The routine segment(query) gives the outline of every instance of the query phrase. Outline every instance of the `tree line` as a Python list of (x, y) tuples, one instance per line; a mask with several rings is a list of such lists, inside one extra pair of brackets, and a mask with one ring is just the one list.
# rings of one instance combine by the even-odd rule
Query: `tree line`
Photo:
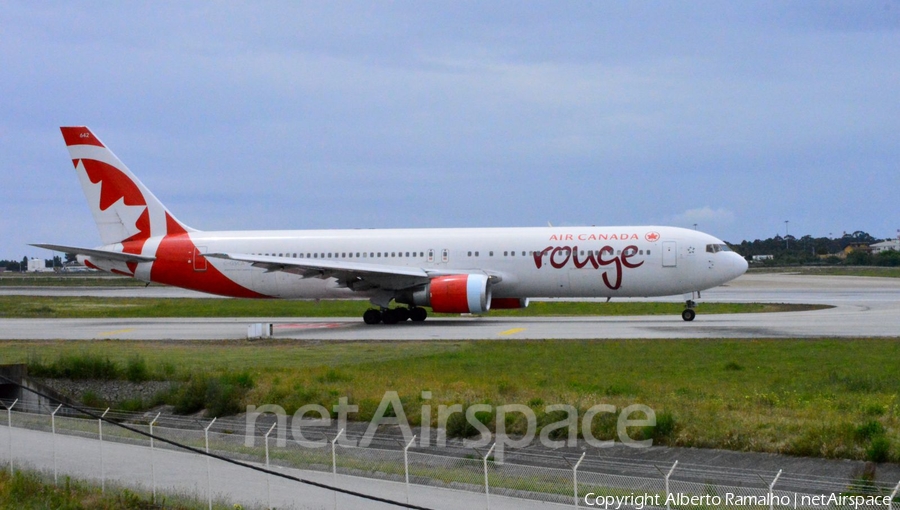
[(750, 260), (753, 256), (770, 255), (772, 259), (760, 261), (763, 265), (835, 265), (900, 266), (900, 251), (888, 250), (876, 254), (864, 249), (855, 249), (843, 256), (847, 247), (861, 247), (885, 241), (874, 237), (865, 231), (856, 231), (852, 233), (845, 233), (840, 237), (821, 237), (815, 238), (809, 235), (798, 238), (791, 235), (782, 236), (778, 235), (764, 240), (743, 241), (739, 244), (729, 244), (733, 250)]

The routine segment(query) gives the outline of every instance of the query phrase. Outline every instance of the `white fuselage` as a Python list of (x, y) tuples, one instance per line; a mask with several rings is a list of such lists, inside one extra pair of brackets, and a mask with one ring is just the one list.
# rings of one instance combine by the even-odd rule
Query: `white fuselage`
[[(715, 287), (742, 274), (747, 268), (746, 260), (733, 252), (707, 248), (725, 246), (722, 241), (701, 232), (673, 227), (650, 226), (626, 227), (568, 227), (522, 228), (340, 230), (193, 232), (187, 234), (199, 253), (244, 253), (266, 256), (399, 266), (444, 272), (483, 272), (495, 278), (492, 288), (494, 298), (557, 297), (644, 297), (683, 294)], [(193, 257), (185, 252), (182, 260), (165, 262), (188, 265), (198, 273), (207, 271), (211, 265), (234, 283), (267, 297), (288, 298), (322, 298), (363, 297), (367, 295), (340, 286), (335, 279), (305, 278), (295, 274), (255, 267), (243, 261)], [(134, 276), (150, 282), (156, 260), (138, 264)], [(144, 246), (143, 255), (162, 257), (168, 256), (156, 250), (159, 240), (151, 237)], [(164, 282), (202, 291), (187, 277), (179, 282)]]

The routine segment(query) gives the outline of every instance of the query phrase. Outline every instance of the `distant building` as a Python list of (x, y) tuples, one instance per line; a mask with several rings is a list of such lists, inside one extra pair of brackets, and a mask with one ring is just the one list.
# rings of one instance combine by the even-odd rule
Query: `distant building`
[(900, 251), (900, 243), (897, 239), (893, 239), (878, 243), (873, 244), (870, 246), (873, 252), (877, 253), (891, 250)]
[(858, 251), (860, 251), (868, 253), (872, 253), (873, 251), (872, 247), (865, 243), (852, 243), (845, 247), (843, 251), (835, 255), (841, 259), (846, 259), (849, 254)]
[(47, 268), (44, 260), (37, 258), (28, 259), (27, 272), (52, 272), (54, 268)]
[(753, 255), (752, 258), (753, 261), (759, 261), (770, 260), (774, 259), (774, 255)]

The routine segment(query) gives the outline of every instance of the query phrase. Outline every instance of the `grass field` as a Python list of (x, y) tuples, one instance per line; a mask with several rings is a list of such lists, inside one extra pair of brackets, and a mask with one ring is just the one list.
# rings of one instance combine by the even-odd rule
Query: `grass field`
[[(40, 296), (0, 296), (0, 317), (9, 318), (124, 318), (147, 317), (360, 317), (371, 304), (362, 300), (330, 300), (314, 301), (284, 300), (161, 298), (46, 297)], [(684, 306), (679, 303), (631, 302), (561, 302), (535, 302), (525, 309), (491, 311), (490, 316), (562, 316), (585, 315), (607, 316), (614, 315), (679, 315)], [(750, 313), (820, 309), (829, 307), (814, 305), (703, 303), (697, 307), (704, 314), (730, 313)]]
[[(412, 424), (419, 423), (421, 406), (485, 403), (495, 405), (518, 403), (535, 408), (540, 424), (549, 422), (543, 407), (553, 404), (570, 404), (582, 411), (600, 402), (621, 407), (637, 403), (648, 405), (667, 420), (667, 430), (655, 437), (659, 444), (767, 452), (819, 457), (900, 461), (900, 380), (897, 376), (900, 343), (899, 339), (809, 340), (773, 340), (697, 340), (675, 341), (641, 340), (601, 341), (389, 342), (305, 343), (292, 341), (236, 342), (3, 342), (0, 346), (0, 362), (50, 363), (66, 356), (97, 356), (123, 367), (136, 357), (146, 362), (150, 376), (187, 381), (201, 376), (215, 377), (238, 373), (249, 384), (240, 404), (279, 404), (290, 414), (302, 405), (316, 403), (331, 408), (342, 395), (361, 408), (356, 419), (369, 420), (386, 391), (397, 391)], [(610, 439), (609, 424), (600, 423), (596, 435)], [(420, 392), (431, 391), (434, 397), (426, 402)], [(525, 425), (515, 421), (508, 430)]]
[[(103, 492), (100, 487), (88, 482), (72, 480), (68, 477), (61, 477), (59, 486), (54, 486), (52, 478), (37, 472), (17, 470), (12, 476), (7, 470), (0, 471), (0, 509), (21, 510), (69, 509), (74, 510), (138, 510), (157, 509), (180, 510), (199, 510), (208, 508), (208, 503), (195, 497), (159, 495), (154, 505), (152, 495), (108, 484)], [(235, 510), (243, 507), (213, 500), (213, 508), (219, 510)]]
[(99, 287), (146, 286), (145, 282), (128, 277), (96, 272), (59, 274), (55, 273), (5, 273), (0, 273), (0, 287), (39, 287), (50, 286), (73, 287)]

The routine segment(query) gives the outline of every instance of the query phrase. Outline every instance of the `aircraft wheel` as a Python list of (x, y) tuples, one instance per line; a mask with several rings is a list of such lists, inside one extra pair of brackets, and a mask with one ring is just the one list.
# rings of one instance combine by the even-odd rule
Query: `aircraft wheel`
[(416, 322), (420, 322), (424, 321), (427, 317), (427, 312), (424, 308), (418, 307), (410, 309), (410, 317), (412, 321)]
[(382, 312), (382, 320), (384, 324), (397, 324), (402, 318), (401, 313), (396, 309), (387, 309)]
[(364, 313), (363, 318), (365, 324), (371, 325), (380, 323), (382, 320), (382, 313), (375, 309), (369, 309)]
[(411, 317), (411, 310), (408, 308), (398, 308), (394, 310), (397, 313), (399, 318), (399, 322), (403, 322), (409, 320)]
[(693, 321), (696, 315), (696, 313), (691, 309), (685, 309), (681, 314), (684, 321), (689, 321), (687, 322)]

